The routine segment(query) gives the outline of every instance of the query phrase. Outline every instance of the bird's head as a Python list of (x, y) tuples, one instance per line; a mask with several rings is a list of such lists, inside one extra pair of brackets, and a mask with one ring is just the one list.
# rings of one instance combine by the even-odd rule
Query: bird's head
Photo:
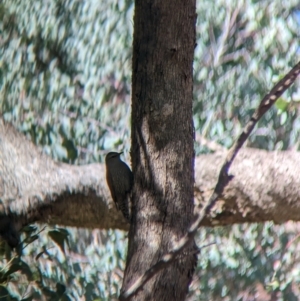
[(119, 158), (120, 156), (123, 152), (117, 153), (119, 152), (110, 152), (106, 155), (105, 160), (106, 164), (107, 162), (113, 160), (115, 158)]

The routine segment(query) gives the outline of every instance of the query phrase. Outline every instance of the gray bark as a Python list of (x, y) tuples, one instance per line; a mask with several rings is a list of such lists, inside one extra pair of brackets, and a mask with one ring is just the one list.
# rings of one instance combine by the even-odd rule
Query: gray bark
[(105, 176), (105, 170), (103, 164), (94, 164), (77, 166), (56, 162), (44, 154), (35, 146), (11, 126), (4, 123), (0, 118), (0, 197), (1, 201), (0, 214), (10, 215), (16, 221), (18, 229), (29, 223), (36, 222), (43, 222), (68, 226), (98, 228), (102, 229), (115, 228), (128, 230), (129, 226), (110, 199), (110, 194), (106, 185)]
[[(49, 157), (43, 154), (29, 141), (11, 126), (6, 126), (0, 118), (0, 197), (2, 204), (0, 208), (0, 214), (11, 214), (19, 221), (20, 227), (32, 222), (43, 222), (65, 226), (83, 227), (105, 229), (118, 229), (129, 230), (128, 225), (121, 214), (115, 208), (105, 181), (105, 168), (103, 164), (95, 164), (76, 166), (55, 162)], [(300, 221), (300, 154), (294, 151), (272, 152), (246, 148), (239, 153), (231, 169), (231, 174), (235, 176), (226, 189), (223, 197), (217, 204), (211, 214), (203, 220), (202, 225), (209, 226), (224, 225), (247, 222), (262, 222), (270, 220), (281, 223), (291, 220)], [(196, 204), (200, 205), (208, 200), (216, 182), (219, 169), (226, 152), (199, 156), (195, 161), (195, 176), (194, 199)]]
[[(235, 160), (231, 169), (231, 173), (234, 177), (225, 190), (223, 196), (218, 202), (214, 208), (211, 215), (205, 218), (202, 224), (207, 226), (226, 225), (237, 223), (273, 221), (276, 223), (282, 223), (290, 220), (299, 221), (300, 205), (300, 153), (293, 151), (271, 152), (255, 149), (247, 148), (241, 150)], [(224, 159), (225, 153), (201, 156), (196, 161), (196, 190), (198, 191), (195, 200), (207, 200), (216, 182), (219, 170)]]
[[(135, 280), (160, 259), (185, 233), (193, 218), (194, 152), (193, 148), (194, 134), (192, 113), (193, 83), (193, 60), (195, 44), (195, 29), (196, 13), (194, 0), (180, 1), (165, 0), (161, 1), (153, 1), (135, 0), (132, 81), (132, 150), (133, 172), (135, 178), (133, 192), (133, 218), (129, 234), (129, 241), (127, 261), (120, 300), (127, 297), (123, 295)], [(188, 289), (196, 262), (193, 245), (185, 249), (184, 256), (165, 269), (155, 274), (131, 300), (184, 300)]]

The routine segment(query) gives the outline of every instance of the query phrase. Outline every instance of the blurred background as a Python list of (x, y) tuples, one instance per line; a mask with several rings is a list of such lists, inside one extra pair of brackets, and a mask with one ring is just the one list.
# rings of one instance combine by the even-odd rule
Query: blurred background
[[(2, 0), (0, 6), (0, 114), (54, 159), (72, 164), (84, 164), (102, 161), (107, 150), (124, 150), (126, 159), (130, 163), (130, 114), (131, 66), (134, 2), (126, 0), (62, 0)], [(195, 149), (197, 155), (229, 148), (248, 120), (261, 99), (277, 81), (299, 61), (300, 6), (298, 0), (260, 0), (221, 0), (215, 1), (197, 0), (197, 44), (194, 62), (194, 122), (196, 134)], [(0, 300), (116, 300), (121, 284), (126, 255), (127, 239), (125, 232), (52, 227), (39, 225), (26, 228), (22, 237), (28, 244), (23, 253), (21, 262), (15, 262), (21, 271), (8, 270), (8, 262), (15, 259), (5, 246), (0, 246)], [(197, 236), (198, 246), (214, 243), (200, 251), (198, 267), (187, 300), (265, 300), (300, 300), (300, 264), (299, 223), (289, 222), (283, 225), (269, 224), (248, 224), (226, 227), (201, 229)], [(269, 150), (299, 150), (300, 120), (300, 97), (299, 79), (265, 115), (248, 141), (247, 146)]]

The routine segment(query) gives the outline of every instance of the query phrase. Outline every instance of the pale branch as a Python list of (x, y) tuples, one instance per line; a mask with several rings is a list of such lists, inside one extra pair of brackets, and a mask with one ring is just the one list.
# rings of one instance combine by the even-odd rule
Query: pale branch
[[(278, 151), (270, 152), (263, 150), (247, 148), (240, 150), (230, 169), (231, 173), (238, 176), (233, 177), (212, 209), (203, 219), (201, 223), (202, 226), (215, 226), (232, 225), (236, 223), (246, 223), (272, 221), (276, 223), (283, 223), (289, 220), (300, 221), (300, 176), (299, 178), (300, 167), (299, 152), (293, 151)], [(214, 188), (218, 176), (218, 172), (227, 154), (221, 153), (202, 155), (196, 159), (195, 170), (195, 197), (194, 199), (196, 208), (202, 207), (208, 200)]]
[(124, 301), (129, 300), (140, 291), (145, 284), (157, 273), (171, 264), (183, 250), (186, 247), (190, 244), (193, 239), (205, 216), (208, 215), (211, 210), (215, 205), (217, 201), (232, 178), (229, 174), (230, 167), (234, 159), (255, 126), (260, 119), (265, 113), (276, 101), (293, 83), (300, 72), (300, 62), (293, 67), (289, 73), (272, 88), (272, 89), (262, 100), (237, 140), (229, 151), (224, 163), (221, 168), (218, 180), (213, 192), (209, 200), (202, 208), (199, 214), (197, 215), (195, 220), (188, 230), (185, 236), (181, 238), (173, 249), (168, 253), (162, 256), (162, 257), (157, 263), (152, 266), (120, 295), (120, 300)]
[(78, 166), (56, 162), (41, 152), (28, 140), (11, 126), (0, 119), (0, 214), (12, 217), (17, 223), (17, 229), (32, 222), (43, 222), (68, 226), (87, 227), (103, 229), (116, 228), (128, 230), (129, 226), (111, 200), (105, 179), (105, 167), (101, 164), (93, 164)]
[[(29, 160), (27, 166), (20, 162), (15, 168), (14, 177), (10, 182), (6, 166), (0, 175), (0, 187), (2, 206), (0, 213), (10, 212), (23, 226), (34, 221), (67, 226), (106, 229), (120, 229), (127, 230), (128, 226), (112, 202), (105, 181), (105, 170), (103, 164), (94, 164), (79, 166), (71, 166), (67, 164), (61, 164), (57, 165), (60, 177), (56, 181), (58, 170), (49, 168), (50, 162), (45, 175), (43, 165), (48, 160), (44, 159), (39, 162), (40, 168), (36, 175), (30, 166), (36, 163)], [(237, 223), (273, 221), (277, 223), (282, 223), (289, 220), (300, 221), (300, 166), (299, 153), (294, 151), (278, 152), (269, 152), (261, 150), (245, 148), (240, 151), (231, 168), (231, 172), (240, 177), (234, 177), (226, 187), (223, 194), (209, 214), (205, 216), (201, 223), (202, 226), (231, 225)], [(202, 207), (208, 200), (217, 180), (217, 175), (226, 156), (225, 152), (216, 153), (214, 154), (202, 155), (195, 159), (195, 195), (194, 200), (197, 208)], [(11, 193), (14, 189), (13, 183), (19, 183), (19, 197), (13, 200), (12, 195), (3, 195), (3, 184), (6, 184), (6, 191)], [(29, 173), (30, 181), (28, 190), (21, 183), (25, 181), (22, 173), (25, 169)], [(0, 132), (0, 140), (7, 145), (5, 137)], [(4, 162), (3, 153), (0, 153), (0, 161)], [(35, 150), (32, 144), (29, 152)], [(22, 153), (23, 144), (19, 148)], [(72, 193), (68, 188), (72, 186)], [(39, 161), (38, 155), (34, 158)]]
[[(27, 168), (21, 163), (16, 167), (14, 180), (8, 182), (9, 177), (4, 173), (0, 174), (0, 188), (5, 182), (8, 192), (12, 192), (14, 187), (11, 183), (19, 183), (19, 196), (15, 199), (8, 195), (1, 193), (2, 209), (1, 213), (10, 212), (23, 226), (34, 221), (67, 226), (106, 229), (121, 229), (125, 230), (129, 228), (122, 216), (115, 208), (110, 196), (105, 180), (105, 169), (103, 164), (94, 164), (79, 166), (73, 166), (66, 164), (56, 165), (59, 170), (48, 168), (46, 174), (43, 174), (43, 165), (47, 161), (44, 159), (40, 161), (40, 172), (36, 175), (29, 166), (35, 162), (28, 162)], [(213, 209), (201, 222), (201, 226), (230, 225), (237, 223), (273, 221), (280, 223), (290, 220), (300, 221), (300, 204), (299, 200), (300, 192), (300, 168), (299, 153), (293, 151), (283, 152), (271, 152), (247, 148), (240, 151), (231, 168), (232, 173), (240, 176), (234, 178), (229, 184)], [(202, 207), (208, 200), (217, 180), (217, 175), (226, 156), (225, 152), (215, 153), (215, 154), (202, 155), (195, 159), (195, 199), (196, 208)], [(21, 184), (24, 180), (21, 171), (25, 169), (30, 175), (29, 191)], [(5, 137), (0, 135), (0, 139), (5, 142)], [(2, 152), (0, 158), (4, 158)]]

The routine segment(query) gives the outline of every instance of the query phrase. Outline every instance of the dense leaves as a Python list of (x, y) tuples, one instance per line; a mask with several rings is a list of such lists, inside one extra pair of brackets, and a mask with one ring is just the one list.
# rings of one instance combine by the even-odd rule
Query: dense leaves
[[(195, 124), (197, 132), (208, 139), (218, 141), (222, 146), (230, 147), (261, 99), (268, 91), (298, 60), (296, 53), (299, 46), (299, 24), (296, 20), (298, 1), (290, 1), (288, 5), (278, 1), (220, 1), (219, 5), (211, 5), (209, 1), (200, 1), (198, 7), (198, 16), (197, 31), (199, 35), (198, 45), (195, 51), (195, 106)], [(300, 100), (300, 95), (295, 86), (282, 96), (280, 108), (275, 108), (266, 114), (249, 141), (250, 146), (268, 149), (286, 149), (294, 146), (299, 136), (299, 129), (298, 104)], [(285, 108), (281, 105), (285, 103)]]
[[(5, 0), (0, 3), (0, 113), (46, 152), (56, 159), (76, 164), (101, 161), (105, 150), (130, 150), (130, 121), (131, 52), (133, 12), (133, 2), (125, 0), (113, 1), (71, 0), (65, 1)], [(297, 54), (299, 47), (298, 1), (259, 1), (199, 0), (194, 68), (194, 116), (196, 139), (203, 138), (214, 141), (225, 147), (230, 147), (260, 100), (272, 85), (283, 76), (298, 59)], [(124, 265), (126, 241), (124, 233), (111, 231), (105, 232), (56, 228), (45, 231), (41, 228), (30, 227), (24, 230), (22, 254), (12, 255), (5, 244), (1, 246), (0, 300), (34, 300), (45, 296), (50, 300), (84, 299), (89, 300), (114, 300), (120, 287)], [(196, 276), (191, 287), (190, 300), (246, 300), (252, 300), (256, 294), (265, 294), (265, 301), (276, 295), (277, 300), (296, 300), (300, 280), (297, 232), (299, 225), (290, 223), (283, 226), (263, 225), (247, 225), (216, 229), (204, 229), (199, 232), (198, 245), (204, 245), (208, 242), (215, 242), (212, 246), (202, 249)], [(299, 89), (297, 84), (278, 100), (277, 104), (263, 119), (249, 141), (250, 146), (271, 149), (298, 148), (300, 125), (298, 106), (300, 100)], [(212, 151), (207, 146), (196, 144), (196, 153)]]
[(45, 4), (39, 1), (4, 1), (1, 7), (3, 18), (1, 24), (3, 39), (1, 43), (1, 71), (3, 75), (1, 89), (3, 97), (0, 108), (6, 120), (12, 121), (36, 143), (44, 146), (44, 150), (55, 158), (69, 162), (99, 161), (101, 152), (103, 148), (129, 147), (129, 98), (132, 27), (132, 15), (133, 5), (127, 1), (113, 2), (105, 2), (95, 8), (94, 1), (49, 1)]

